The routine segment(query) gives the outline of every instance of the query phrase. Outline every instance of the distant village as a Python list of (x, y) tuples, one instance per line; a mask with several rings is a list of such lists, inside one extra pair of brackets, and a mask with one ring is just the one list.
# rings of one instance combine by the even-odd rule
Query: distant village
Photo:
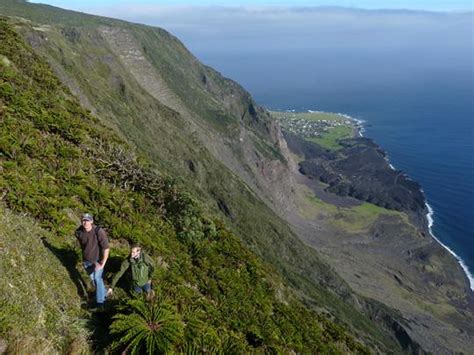
[(283, 127), (290, 132), (298, 135), (304, 138), (312, 138), (321, 137), (321, 135), (328, 132), (331, 128), (343, 126), (355, 126), (355, 122), (349, 119), (346, 119), (340, 115), (341, 119), (333, 120), (329, 119), (311, 120), (304, 118), (299, 115), (295, 114), (280, 116), (280, 122)]

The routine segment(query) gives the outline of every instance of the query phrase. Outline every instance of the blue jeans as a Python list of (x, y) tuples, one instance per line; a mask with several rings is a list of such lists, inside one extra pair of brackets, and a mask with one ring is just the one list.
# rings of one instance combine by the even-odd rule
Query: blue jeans
[(86, 271), (89, 275), (92, 281), (96, 288), (96, 300), (97, 304), (103, 304), (105, 300), (106, 291), (102, 276), (104, 268), (102, 268), (99, 270), (95, 271), (95, 264), (87, 260), (83, 262), (84, 267)]
[(151, 291), (151, 287), (150, 283), (146, 283), (145, 285), (141, 286), (133, 286), (133, 290), (138, 293), (142, 293), (143, 292), (147, 293)]

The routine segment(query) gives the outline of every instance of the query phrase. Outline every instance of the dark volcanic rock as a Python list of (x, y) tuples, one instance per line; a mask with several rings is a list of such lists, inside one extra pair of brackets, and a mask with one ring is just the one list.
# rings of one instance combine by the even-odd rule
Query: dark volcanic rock
[(335, 153), (325, 149), (317, 144), (311, 143), (300, 137), (294, 134), (287, 131), (283, 131), (283, 134), (289, 148), (292, 152), (298, 155), (302, 156), (306, 159), (311, 159), (320, 157), (327, 159), (334, 159), (336, 155)]
[(340, 142), (343, 148), (336, 153), (328, 152), (316, 144), (306, 141), (302, 142), (301, 138), (288, 135), (290, 139), (288, 145), (296, 154), (303, 155), (306, 160), (300, 163), (300, 171), (304, 174), (328, 184), (326, 191), (342, 196), (350, 196), (362, 201), (366, 201), (385, 208), (407, 212), (411, 215), (416, 217), (419, 222), (423, 221), (426, 213), (425, 200), (421, 187), (418, 183), (408, 178), (406, 174), (401, 171), (391, 169), (387, 161), (385, 152), (375, 143), (371, 140), (366, 138), (359, 138), (347, 139)]

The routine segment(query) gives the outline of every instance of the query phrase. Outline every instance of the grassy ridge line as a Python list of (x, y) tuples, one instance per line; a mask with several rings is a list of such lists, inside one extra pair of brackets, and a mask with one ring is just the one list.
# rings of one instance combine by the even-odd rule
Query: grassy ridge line
[[(362, 352), (366, 351), (342, 330), (324, 317), (307, 311), (281, 285), (279, 278), (242, 246), (238, 239), (217, 222), (204, 216), (199, 206), (189, 195), (181, 193), (171, 182), (159, 177), (151, 170), (138, 164), (126, 145), (104, 128), (82, 108), (54, 76), (47, 64), (33, 53), (3, 19), (0, 23), (1, 52), (0, 105), (3, 114), (0, 147), (2, 176), (0, 186), (5, 201), (10, 208), (31, 215), (54, 236), (46, 241), (63, 254), (72, 248), (70, 237), (76, 226), (75, 218), (83, 209), (92, 210), (109, 228), (112, 239), (118, 241), (122, 238), (142, 242), (155, 258), (162, 257), (168, 269), (155, 275), (155, 281), (163, 292), (176, 301), (181, 317), (198, 326), (186, 328), (182, 338), (175, 339), (176, 350), (203, 336), (218, 344), (225, 338), (231, 337), (237, 346), (244, 351), (254, 348), (258, 351), (317, 351), (341, 353), (349, 351)], [(2, 337), (10, 337), (15, 325), (2, 329)], [(73, 266), (60, 257), (64, 266), (72, 270)], [(284, 298), (276, 298), (276, 289)], [(194, 308), (191, 315), (184, 310)]]

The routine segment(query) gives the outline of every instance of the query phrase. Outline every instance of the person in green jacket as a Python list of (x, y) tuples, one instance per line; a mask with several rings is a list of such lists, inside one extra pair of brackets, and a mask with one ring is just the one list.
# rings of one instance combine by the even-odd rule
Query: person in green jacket
[(110, 288), (107, 293), (108, 296), (113, 293), (113, 289), (121, 277), (128, 271), (130, 272), (131, 280), (132, 282), (131, 287), (135, 292), (140, 293), (145, 292), (147, 294), (151, 292), (151, 279), (154, 269), (153, 261), (144, 251), (143, 253), (141, 246), (137, 244), (133, 244), (130, 250), (130, 254), (122, 263), (119, 272), (114, 277)]

